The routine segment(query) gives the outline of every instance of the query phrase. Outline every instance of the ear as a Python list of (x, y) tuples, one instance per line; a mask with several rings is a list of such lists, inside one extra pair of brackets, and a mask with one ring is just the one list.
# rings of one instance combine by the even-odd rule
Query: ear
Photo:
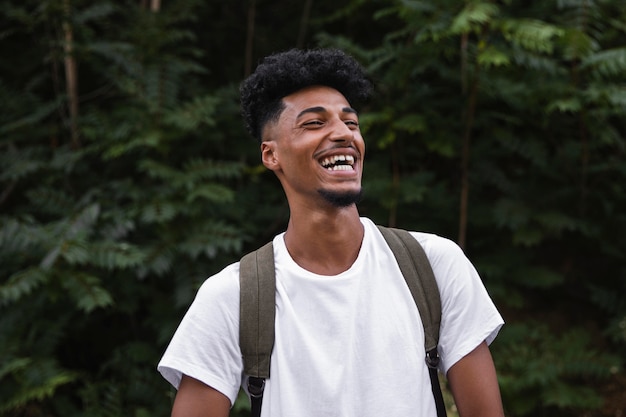
[(264, 166), (273, 171), (279, 170), (279, 163), (277, 157), (276, 146), (276, 142), (271, 140), (263, 141), (260, 146), (261, 150), (261, 158)]

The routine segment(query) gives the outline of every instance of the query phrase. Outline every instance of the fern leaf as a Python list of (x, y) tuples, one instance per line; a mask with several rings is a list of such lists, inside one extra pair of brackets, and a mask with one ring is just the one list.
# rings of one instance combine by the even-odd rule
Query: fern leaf
[(0, 229), (0, 248), (2, 248), (2, 254), (22, 253), (30, 247), (39, 243), (45, 238), (46, 234), (42, 227), (34, 225), (25, 224), (14, 219), (2, 219), (2, 226)]
[(190, 131), (198, 128), (202, 125), (211, 126), (215, 126), (215, 113), (216, 109), (220, 103), (219, 99), (213, 96), (205, 96), (203, 97), (198, 97), (188, 103), (183, 105), (175, 111), (169, 112), (165, 118), (165, 122), (171, 125), (182, 129), (186, 131)]
[[(133, 48), (131, 44), (120, 42), (102, 42), (89, 42), (85, 47), (86, 51), (103, 57), (112, 62), (123, 71), (127, 74), (133, 74), (138, 75), (140, 71), (136, 62), (130, 59), (129, 56), (132, 56)], [(110, 129), (115, 129), (112, 125)]]
[(185, 239), (177, 246), (180, 250), (189, 255), (194, 259), (203, 254), (210, 258), (214, 258), (220, 250), (233, 251), (238, 251), (241, 249), (242, 241), (239, 230), (231, 226), (218, 222), (211, 222), (209, 221), (204, 224), (199, 225), (191, 232), (186, 234)]
[(48, 281), (49, 275), (44, 271), (37, 267), (30, 267), (15, 273), (9, 277), (6, 283), (0, 285), (0, 305), (6, 305), (16, 301), (29, 294), (44, 283)]
[(475, 32), (477, 29), (490, 22), (499, 12), (499, 7), (493, 3), (479, 2), (469, 2), (466, 6), (454, 19), (450, 28), (451, 33), (456, 34)]
[(618, 85), (609, 83), (602, 83), (596, 82), (590, 84), (583, 92), (584, 99), (589, 103), (596, 107), (600, 107), (605, 109), (610, 109), (618, 113), (618, 115), (623, 114), (624, 109), (626, 109), (626, 87), (622, 85)]
[(32, 362), (32, 358), (9, 358), (8, 360), (4, 359), (4, 361), (0, 369), (0, 381), (6, 376), (11, 374), (22, 370), (28, 367)]
[(513, 244), (528, 247), (536, 246), (545, 239), (545, 233), (541, 229), (535, 226), (527, 226), (514, 230), (513, 235)]
[(139, 149), (152, 148), (156, 148), (161, 144), (162, 134), (156, 131), (147, 131), (129, 140), (125, 140), (119, 143), (114, 144), (104, 151), (102, 156), (105, 161), (115, 159)]
[(62, 285), (67, 289), (69, 295), (80, 309), (88, 313), (97, 308), (106, 307), (113, 304), (113, 299), (108, 291), (101, 287), (99, 278), (85, 273), (74, 273), (63, 277)]
[(597, 77), (606, 77), (623, 76), (626, 72), (626, 47), (622, 47), (618, 48), (608, 49), (597, 52), (585, 58), (582, 63), (582, 67), (591, 70), (593, 75)]
[(0, 157), (0, 161), (2, 164), (2, 170), (0, 173), (0, 181), (5, 181), (10, 182), (20, 180), (41, 170), (44, 165), (44, 162), (38, 153), (38, 149), (20, 150), (19, 151), (13, 147), (9, 147), (7, 151), (3, 151)]
[(573, 97), (565, 98), (553, 100), (547, 104), (546, 108), (546, 112), (549, 113), (557, 112), (564, 113), (575, 113), (579, 112), (582, 108), (582, 104), (579, 98)]
[(516, 19), (514, 20), (506, 20), (502, 22), (501, 26), (504, 37), (508, 40), (530, 51), (541, 53), (549, 54), (553, 52), (555, 47), (555, 40), (564, 36), (564, 30), (558, 27), (539, 20), (525, 19)]
[(10, 133), (22, 128), (39, 124), (47, 117), (59, 108), (59, 106), (62, 102), (61, 98), (44, 104), (40, 104), (33, 109), (29, 109), (28, 113), (25, 115), (0, 126), (0, 135), (5, 136)]
[(518, 270), (519, 273), (514, 273), (515, 279), (525, 287), (538, 289), (539, 288), (551, 288), (564, 282), (565, 278), (563, 275), (547, 268), (539, 267), (529, 267)]
[(512, 61), (523, 68), (531, 69), (547, 75), (556, 75), (563, 71), (550, 56), (540, 55), (526, 50), (519, 47), (514, 47), (512, 54)]
[(74, 14), (73, 19), (75, 24), (83, 25), (88, 23), (92, 20), (98, 20), (108, 16), (112, 14), (115, 10), (112, 4), (107, 2), (89, 5), (86, 9), (81, 10)]
[(105, 225), (100, 230), (100, 235), (106, 240), (116, 241), (126, 238), (131, 231), (135, 230), (136, 226), (134, 221), (125, 213), (115, 212), (113, 211), (113, 218)]
[(25, 194), (28, 198), (32, 207), (37, 208), (43, 212), (55, 215), (63, 215), (71, 211), (74, 207), (75, 203), (71, 197), (62, 191), (57, 189), (53, 189), (49, 187), (37, 187), (26, 192)]
[(427, 128), (427, 123), (425, 117), (421, 114), (416, 114), (414, 113), (405, 115), (394, 121), (392, 125), (394, 129), (400, 130), (415, 134), (415, 133), (424, 132)]
[(139, 161), (138, 166), (139, 170), (146, 173), (150, 178), (159, 179), (169, 182), (174, 182), (179, 183), (184, 182), (181, 173), (177, 170), (168, 165), (153, 160), (147, 159)]
[(211, 179), (223, 179), (240, 178), (243, 170), (243, 164), (236, 162), (231, 162), (217, 161), (205, 159), (194, 158), (183, 164), (183, 169), (187, 175), (191, 175), (194, 180)]
[(100, 213), (100, 205), (97, 202), (84, 208), (71, 219), (65, 233), (65, 238), (73, 238), (81, 233), (90, 231), (98, 218)]
[(173, 219), (179, 212), (180, 205), (165, 201), (156, 201), (144, 205), (141, 210), (140, 218), (142, 222), (150, 224), (151, 223), (163, 223)]
[(400, 14), (409, 12), (419, 14), (434, 12), (436, 10), (435, 6), (432, 2), (428, 1), (414, 0), (401, 0), (400, 2), (402, 6), (398, 11)]
[(123, 409), (124, 409), (123, 404), (122, 393), (119, 387), (114, 385), (110, 385), (105, 388), (103, 397), (100, 402), (100, 407), (103, 412), (103, 417), (115, 417), (120, 416), (124, 414)]
[[(89, 234), (98, 217), (100, 212), (100, 208), (99, 204), (93, 204), (84, 208), (72, 218), (68, 220), (55, 225), (52, 237), (53, 245), (41, 262), (40, 266), (45, 269), (52, 267), (60, 255), (69, 255), (69, 259), (73, 259), (77, 263), (86, 256), (80, 248), (81, 243), (70, 244), (69, 242), (75, 240), (79, 242), (78, 235), (85, 235)], [(70, 252), (66, 251), (70, 248)]]
[(616, 108), (621, 110), (620, 114), (623, 114), (623, 112), (626, 108), (626, 87), (622, 86), (615, 86), (614, 88), (610, 88), (607, 95), (608, 102)]
[(546, 211), (536, 214), (534, 217), (545, 230), (554, 233), (559, 233), (565, 231), (573, 231), (579, 229), (580, 222), (565, 213), (558, 211)]
[(24, 388), (14, 396), (4, 401), (0, 406), (0, 415), (13, 411), (33, 401), (40, 401), (52, 397), (57, 389), (61, 386), (72, 382), (77, 379), (76, 375), (71, 373), (63, 373), (50, 378), (41, 382), (41, 385), (33, 387)]
[(556, 406), (562, 408), (567, 408), (572, 407), (585, 409), (596, 408), (602, 405), (603, 399), (590, 387), (575, 386), (562, 384), (547, 384), (541, 395), (543, 402), (546, 406)]
[(494, 219), (497, 225), (501, 227), (517, 228), (528, 223), (531, 215), (531, 210), (523, 204), (513, 200), (503, 199), (495, 203), (494, 212)]
[(90, 250), (90, 262), (97, 266), (108, 270), (125, 269), (135, 267), (143, 263), (146, 257), (146, 253), (133, 245), (126, 243), (104, 242), (91, 245)]
[(89, 261), (90, 257), (90, 249), (86, 241), (82, 239), (69, 239), (71, 240), (66, 240), (60, 248), (60, 252), (59, 253), (66, 262), (70, 265), (84, 265)]
[(173, 263), (174, 256), (174, 252), (168, 245), (155, 245), (155, 246), (147, 248), (145, 257), (142, 263), (137, 266), (137, 274), (139, 278), (144, 278), (148, 273), (152, 272), (159, 276), (161, 276), (170, 271)]
[(562, 40), (563, 56), (566, 60), (579, 60), (589, 56), (594, 51), (598, 49), (598, 44), (589, 34), (577, 29), (565, 29), (564, 35)]
[(511, 63), (509, 56), (503, 52), (492, 46), (488, 46), (480, 51), (477, 58), (478, 63), (483, 67), (496, 67), (507, 66)]
[(234, 194), (233, 190), (218, 184), (205, 184), (195, 188), (192, 192), (188, 194), (186, 201), (189, 203), (193, 202), (199, 198), (208, 201), (216, 203), (228, 203), (234, 200)]

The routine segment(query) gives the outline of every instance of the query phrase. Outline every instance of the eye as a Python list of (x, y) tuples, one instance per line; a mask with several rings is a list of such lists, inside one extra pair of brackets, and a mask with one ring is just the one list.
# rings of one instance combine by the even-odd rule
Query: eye
[(312, 120), (302, 123), (302, 126), (306, 128), (314, 128), (322, 126), (324, 123), (320, 120), (319, 120), (315, 119), (317, 120)]
[(345, 120), (344, 123), (352, 129), (354, 128), (358, 128), (359, 127), (359, 123), (357, 120), (349, 119), (347, 120)]

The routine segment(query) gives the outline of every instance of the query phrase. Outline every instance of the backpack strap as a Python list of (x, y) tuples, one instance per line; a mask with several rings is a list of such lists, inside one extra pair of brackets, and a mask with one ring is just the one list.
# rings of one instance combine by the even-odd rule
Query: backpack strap
[[(256, 417), (260, 416), (265, 379), (270, 377), (270, 359), (274, 341), (275, 299), (275, 269), (272, 242), (244, 256), (240, 262), (240, 343), (244, 366), (244, 372), (248, 377), (248, 389), (251, 399), (251, 416)], [(446, 417), (446, 411), (437, 373), (439, 358), (437, 350), (441, 317), (441, 303), (437, 284), (429, 261), (423, 249), (410, 233), (404, 230), (377, 226), (393, 253), (414, 299), (424, 326), (426, 357), (438, 417)]]
[(426, 356), (425, 360), (428, 367), (432, 390), (435, 400), (438, 417), (445, 417), (447, 414), (439, 381), (437, 367), (440, 361), (437, 348), (438, 344), (441, 318), (441, 301), (437, 283), (429, 261), (422, 247), (412, 235), (406, 230), (377, 226), (394, 254), (398, 264), (416, 304), (424, 327)]
[(250, 395), (253, 416), (260, 416), (265, 379), (270, 377), (270, 359), (274, 341), (275, 303), (275, 273), (273, 249), (272, 241), (259, 249), (244, 256), (240, 262), (240, 330), (239, 335), (244, 367), (244, 372), (248, 377), (248, 391)]
[(382, 234), (393, 253), (418, 308), (419, 313), (423, 323), (425, 335), (425, 349), (427, 353), (436, 348), (438, 344), (441, 315), (441, 303), (437, 284), (429, 261), (422, 247), (408, 231), (378, 226)]

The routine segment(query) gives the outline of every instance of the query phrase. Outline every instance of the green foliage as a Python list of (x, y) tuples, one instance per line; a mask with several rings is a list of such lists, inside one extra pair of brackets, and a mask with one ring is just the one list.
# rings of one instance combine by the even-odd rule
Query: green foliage
[[(230, 89), (197, 96), (195, 78), (204, 71), (196, 62), (197, 50), (178, 47), (179, 42), (194, 39), (185, 26), (194, 16), (192, 2), (179, 2), (176, 10), (157, 15), (128, 4), (123, 8), (107, 2), (92, 4), (77, 2), (72, 10), (77, 54), (90, 96), (81, 106), (81, 148), (67, 145), (66, 101), (48, 97), (40, 86), (5, 110), (0, 129), (3, 133), (1, 159), (2, 211), (0, 227), (0, 299), (3, 357), (0, 366), (0, 415), (54, 415), (75, 416), (167, 415), (169, 401), (153, 401), (169, 391), (154, 367), (181, 314), (204, 278), (227, 262), (216, 257), (240, 252), (245, 238), (229, 206), (236, 203), (235, 188), (245, 168), (234, 149), (221, 152), (206, 147), (220, 138), (226, 119), (215, 115), (228, 106)], [(22, 35), (38, 36), (39, 25), (62, 23), (55, 2), (46, 3)], [(14, 4), (3, 19), (26, 19), (30, 4)], [(53, 62), (61, 70), (55, 34), (47, 33)], [(2, 87), (2, 104), (20, 95), (15, 88)], [(31, 81), (25, 76), (21, 89)]]
[[(150, 12), (145, 1), (6, 1), (0, 12), (0, 49), (4, 58), (0, 63), (0, 335), (0, 416), (167, 416), (175, 393), (154, 371), (161, 354), (202, 280), (283, 230), (288, 212), (279, 183), (258, 161), (258, 148), (242, 129), (237, 102), (237, 87), (247, 67), (269, 52), (294, 47), (306, 17), (299, 2), (257, 4), (254, 43), (245, 55), (247, 3), (182, 0), (163, 2), (160, 12)], [(626, 225), (626, 78), (626, 11), (620, 1), (582, 2), (355, 0), (343, 5), (319, 0), (307, 20), (305, 46), (342, 46), (364, 63), (376, 84), (376, 97), (362, 112), (361, 127), (369, 149), (361, 212), (378, 222), (455, 238), (459, 233), (461, 187), (468, 186), (466, 249), (508, 322), (493, 347), (508, 416), (597, 414), (604, 386), (623, 375), (626, 347), (625, 229)], [(73, 55), (78, 63), (80, 144), (71, 143), (69, 101), (65, 78), (65, 28), (73, 29)], [(247, 401), (242, 394), (230, 414), (246, 416)], [(603, 410), (618, 410), (626, 404), (604, 404)], [(467, 178), (460, 168), (467, 156)]]
[(619, 358), (593, 349), (588, 335), (580, 330), (570, 330), (560, 335), (541, 322), (528, 322), (523, 324), (513, 324), (508, 326), (501, 336), (499, 353), (503, 359), (498, 361), (499, 379), (503, 395), (503, 399), (510, 415), (532, 415), (539, 410), (578, 409), (587, 409), (598, 408), (602, 403), (602, 399), (589, 384), (610, 376), (611, 370), (616, 370)]

